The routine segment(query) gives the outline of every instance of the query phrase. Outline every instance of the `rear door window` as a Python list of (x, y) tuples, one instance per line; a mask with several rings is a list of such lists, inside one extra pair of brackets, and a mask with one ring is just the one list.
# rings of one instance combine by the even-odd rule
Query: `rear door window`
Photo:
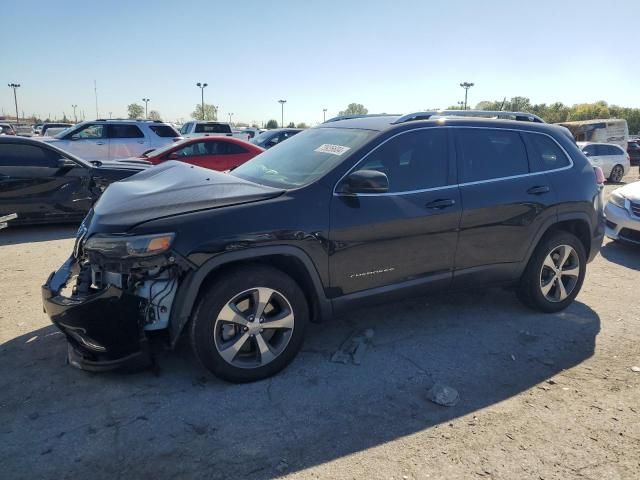
[(143, 138), (144, 135), (138, 126), (134, 125), (110, 125), (109, 128), (110, 138)]
[(571, 165), (567, 156), (557, 143), (546, 135), (531, 133), (521, 133), (525, 141), (529, 158), (530, 166), (532, 172), (542, 172), (561, 168)]
[(460, 172), (461, 183), (472, 182), (503, 178), (526, 174), (530, 171), (524, 143), (518, 132), (497, 129), (477, 128), (466, 128), (460, 127), (455, 129), (458, 161)]

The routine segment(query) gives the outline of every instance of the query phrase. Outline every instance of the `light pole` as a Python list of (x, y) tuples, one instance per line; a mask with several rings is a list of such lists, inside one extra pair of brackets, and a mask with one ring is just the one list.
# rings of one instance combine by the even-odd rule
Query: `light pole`
[(214, 110), (214, 120), (218, 120), (218, 113), (219, 105), (215, 105), (213, 106)]
[(198, 86), (201, 90), (201, 106), (202, 120), (206, 120), (205, 110), (204, 105), (204, 98), (203, 94), (204, 88), (208, 86), (208, 84), (206, 83), (201, 83), (199, 82), (195, 85)]
[(277, 102), (281, 104), (281, 128), (284, 128), (284, 112), (283, 114), (284, 109), (284, 105), (286, 102), (286, 100), (282, 99), (281, 99)]
[(232, 116), (235, 114), (232, 112), (228, 114), (229, 116), (229, 124), (233, 123), (232, 122)]
[(111, 120), (112, 116), (112, 112), (109, 112), (109, 117)]
[(467, 99), (469, 87), (470, 88), (474, 86), (474, 83), (466, 82), (462, 82), (464, 83), (460, 83), (460, 86), (465, 89), (465, 95), (464, 106), (464, 110), (467, 110)]
[(326, 114), (327, 110), (325, 107), (323, 110), (323, 124), (326, 120)]
[(78, 122), (77, 121), (76, 111), (77, 105), (75, 104), (73, 105), (72, 106), (74, 114), (74, 121), (77, 125)]
[(148, 119), (148, 102), (151, 100), (148, 98), (143, 98), (142, 101), (145, 102), (145, 119)]
[(16, 114), (16, 123), (20, 123), (19, 122), (18, 106), (17, 99), (16, 89), (20, 87), (20, 84), (12, 83), (8, 84), (8, 86), (13, 89), (14, 94), (14, 98)]

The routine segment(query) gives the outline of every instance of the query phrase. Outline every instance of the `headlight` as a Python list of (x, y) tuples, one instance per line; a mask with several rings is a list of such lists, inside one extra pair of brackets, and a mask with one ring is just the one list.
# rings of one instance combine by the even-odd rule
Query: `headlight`
[(625, 209), (625, 197), (624, 197), (619, 193), (613, 192), (610, 196), (609, 198), (609, 202), (623, 209)]
[(94, 251), (113, 258), (142, 257), (157, 255), (166, 251), (170, 248), (175, 236), (175, 233), (166, 233), (162, 234), (142, 235), (137, 236), (113, 235), (95, 235), (89, 238), (83, 248), (88, 251)]

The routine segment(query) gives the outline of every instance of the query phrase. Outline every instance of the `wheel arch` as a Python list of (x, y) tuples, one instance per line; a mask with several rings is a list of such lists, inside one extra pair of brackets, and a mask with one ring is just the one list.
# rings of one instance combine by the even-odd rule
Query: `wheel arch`
[(200, 294), (207, 285), (217, 279), (228, 270), (251, 264), (261, 264), (273, 267), (292, 277), (301, 287), (310, 307), (311, 321), (318, 322), (330, 317), (332, 313), (330, 301), (326, 297), (321, 279), (314, 264), (307, 254), (299, 248), (291, 246), (267, 246), (226, 253), (211, 258), (198, 268), (187, 275), (181, 284), (172, 309), (169, 328), (170, 344), (174, 347), (183, 329), (190, 319)]
[(535, 241), (531, 243), (524, 262), (522, 263), (519, 275), (523, 273), (535, 250), (543, 239), (547, 236), (558, 231), (563, 231), (571, 233), (580, 240), (584, 247), (587, 258), (590, 258), (590, 253), (592, 246), (592, 238), (589, 218), (587, 214), (582, 212), (575, 212), (561, 215), (557, 218), (546, 223), (538, 232), (535, 238)]

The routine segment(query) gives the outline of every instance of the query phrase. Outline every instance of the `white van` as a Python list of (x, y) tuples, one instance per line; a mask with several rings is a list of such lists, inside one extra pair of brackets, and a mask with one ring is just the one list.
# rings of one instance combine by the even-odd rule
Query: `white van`
[(592, 120), (557, 123), (569, 129), (577, 142), (609, 143), (618, 145), (626, 151), (629, 138), (629, 134), (627, 121), (623, 119), (596, 119)]

